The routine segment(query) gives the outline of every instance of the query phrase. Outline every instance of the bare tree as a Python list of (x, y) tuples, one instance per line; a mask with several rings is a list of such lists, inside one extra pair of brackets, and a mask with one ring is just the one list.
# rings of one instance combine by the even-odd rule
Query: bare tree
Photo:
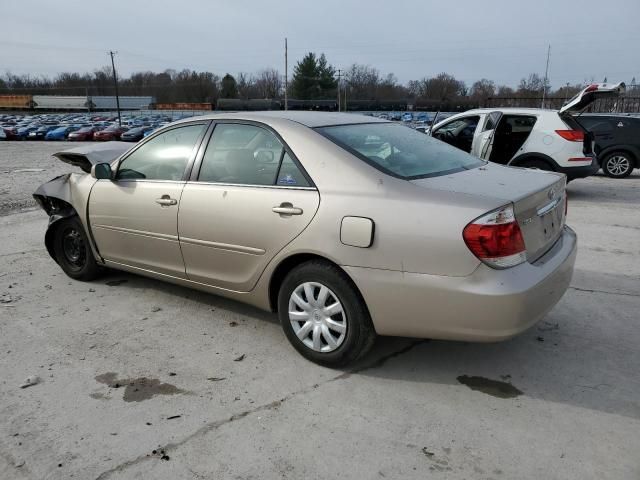
[(274, 69), (265, 69), (258, 74), (255, 80), (255, 88), (258, 98), (270, 99), (277, 98), (279, 95), (282, 87), (282, 83), (280, 75), (278, 71)]

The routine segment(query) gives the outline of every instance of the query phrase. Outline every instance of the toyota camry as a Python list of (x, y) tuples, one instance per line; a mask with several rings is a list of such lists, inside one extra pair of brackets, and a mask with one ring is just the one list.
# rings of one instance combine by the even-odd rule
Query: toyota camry
[(329, 366), (345, 366), (368, 351), (377, 334), (484, 342), (507, 339), (530, 327), (554, 307), (569, 286), (577, 249), (576, 235), (566, 224), (565, 175), (488, 163), (401, 124), (360, 115), (286, 111), (215, 114), (174, 122), (134, 145), (113, 141), (58, 153), (56, 157), (84, 171), (59, 177), (41, 186), (33, 195), (51, 219), (44, 240), (49, 253), (69, 277), (89, 282), (105, 268), (125, 270), (245, 302), (276, 313), (291, 344), (308, 359)]

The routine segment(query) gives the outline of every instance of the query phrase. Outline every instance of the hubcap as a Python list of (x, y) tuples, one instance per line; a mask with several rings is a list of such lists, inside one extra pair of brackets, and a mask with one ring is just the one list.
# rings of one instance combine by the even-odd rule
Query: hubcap
[(305, 282), (294, 289), (289, 301), (289, 318), (293, 329), (299, 339), (309, 348), (317, 352), (328, 353), (338, 348), (344, 340), (347, 330), (347, 317), (337, 296), (328, 287), (316, 282)]
[(616, 175), (621, 175), (626, 173), (630, 167), (630, 163), (628, 159), (621, 155), (617, 155), (609, 158), (607, 162), (607, 169), (611, 174)]
[(63, 239), (63, 252), (68, 263), (75, 267), (80, 268), (84, 265), (86, 252), (84, 242), (80, 234), (77, 230), (72, 228), (64, 232)]

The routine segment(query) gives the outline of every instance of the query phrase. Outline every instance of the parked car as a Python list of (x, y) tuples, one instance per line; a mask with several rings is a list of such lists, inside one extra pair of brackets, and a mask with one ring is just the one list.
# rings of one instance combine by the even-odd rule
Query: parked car
[(7, 140), (7, 136), (4, 129), (2, 128), (0, 128), (0, 140)]
[(121, 134), (120, 140), (124, 141), (133, 142), (138, 142), (144, 137), (144, 133), (153, 128), (149, 126), (145, 126), (143, 127), (136, 127), (129, 130)]
[(45, 238), (47, 249), (66, 274), (77, 280), (92, 280), (103, 266), (129, 271), (218, 294), (278, 313), (287, 338), (300, 353), (312, 361), (331, 366), (345, 365), (367, 352), (377, 334), (492, 342), (508, 338), (532, 326), (559, 301), (570, 283), (576, 254), (576, 235), (565, 224), (565, 176), (556, 173), (506, 167), (488, 163), (405, 126), (361, 115), (293, 111), (213, 114), (170, 124), (130, 149), (120, 142), (97, 144), (55, 154), (60, 160), (80, 167), (85, 174), (67, 174), (42, 185), (33, 195), (51, 218)]
[(595, 143), (595, 149), (600, 167), (607, 176), (614, 178), (623, 178), (629, 176), (635, 168), (640, 168), (640, 118), (627, 115), (619, 115), (584, 114), (575, 118), (578, 122), (594, 135)]
[(432, 129), (433, 136), (473, 155), (493, 162), (506, 165), (533, 168), (564, 173), (569, 180), (590, 176), (598, 170), (599, 166), (593, 148), (593, 136), (578, 123), (570, 113), (584, 109), (597, 98), (617, 96), (624, 91), (624, 83), (617, 84), (592, 84), (580, 92), (558, 111), (539, 109), (515, 108), (499, 108), (470, 110), (450, 117), (442, 122), (438, 122)]
[(69, 141), (89, 141), (93, 140), (94, 133), (97, 129), (94, 127), (83, 127), (75, 131), (69, 133), (67, 137)]
[(1, 128), (6, 136), (7, 141), (8, 140), (17, 140), (18, 138), (17, 133), (17, 129), (14, 127), (3, 127)]
[(31, 125), (27, 126), (24, 126), (17, 128), (16, 133), (16, 139), (20, 140), (24, 140), (27, 139), (30, 133), (37, 130), (40, 127), (36, 125)]
[(54, 129), (46, 133), (45, 140), (51, 141), (58, 140), (66, 140), (69, 134), (74, 131), (80, 127), (70, 126), (63, 126)]
[(44, 125), (30, 132), (27, 137), (30, 140), (43, 140), (48, 132), (57, 128), (57, 125)]
[(110, 126), (102, 130), (100, 130), (94, 133), (94, 140), (105, 141), (120, 140), (122, 134), (128, 130), (124, 127), (122, 127), (115, 125), (117, 126)]
[(403, 113), (401, 119), (404, 122), (409, 122), (413, 121), (413, 116), (411, 113), (407, 112)]

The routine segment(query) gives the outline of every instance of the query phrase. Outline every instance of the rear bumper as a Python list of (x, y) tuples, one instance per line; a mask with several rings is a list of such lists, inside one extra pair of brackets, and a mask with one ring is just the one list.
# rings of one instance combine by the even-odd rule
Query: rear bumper
[(385, 335), (487, 342), (508, 339), (527, 329), (537, 322), (557, 304), (569, 286), (573, 271), (577, 249), (577, 237), (569, 227), (565, 227), (563, 233), (551, 250), (533, 264), (525, 263), (506, 270), (495, 270), (481, 264), (474, 273), (466, 277), (452, 277), (352, 267), (344, 267), (358, 286), (367, 304), (377, 333)]
[(556, 164), (558, 172), (566, 174), (568, 180), (571, 180), (579, 178), (585, 178), (594, 174), (598, 171), (600, 167), (595, 155), (591, 155), (592, 159), (590, 164), (575, 166), (567, 167), (561, 166)]

